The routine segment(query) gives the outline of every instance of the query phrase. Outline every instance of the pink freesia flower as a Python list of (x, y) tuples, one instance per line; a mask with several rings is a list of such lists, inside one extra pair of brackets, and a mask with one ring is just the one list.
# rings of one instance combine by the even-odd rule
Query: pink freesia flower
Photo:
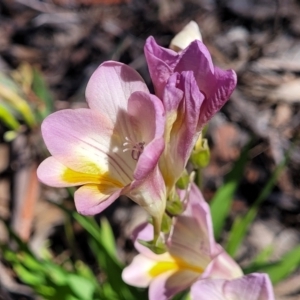
[(185, 71), (192, 71), (199, 90), (204, 95), (204, 99), (198, 121), (201, 128), (225, 103), (229, 98), (233, 91), (236, 85), (236, 73), (232, 70), (225, 71), (213, 65), (211, 57), (209, 52), (205, 45), (199, 40), (195, 40), (186, 48), (178, 53), (172, 50), (158, 46), (153, 37), (149, 37), (146, 42), (144, 50), (150, 73), (155, 89), (156, 95), (163, 100), (164, 89), (167, 84), (170, 77), (175, 73), (181, 73)]
[(236, 85), (236, 73), (232, 70), (224, 71), (214, 66), (210, 55), (204, 44), (198, 40), (191, 42), (189, 46), (178, 53), (172, 50), (161, 47), (157, 45), (153, 37), (149, 37), (146, 42), (144, 50), (150, 73), (154, 86), (156, 95), (163, 101), (166, 113), (166, 121), (165, 138), (166, 146), (163, 154), (160, 160), (160, 165), (168, 190), (171, 190), (175, 183), (181, 175), (189, 158), (194, 145), (199, 135), (202, 128), (209, 120), (224, 104), (228, 100)]
[(193, 284), (191, 288), (191, 300), (259, 300), (275, 300), (271, 282), (267, 274), (254, 273), (234, 280), (210, 279), (200, 280)]
[[(149, 286), (149, 300), (164, 299), (168, 299), (175, 294), (189, 287), (200, 278), (215, 278), (232, 279), (242, 276), (242, 272), (240, 268), (218, 244), (214, 241), (212, 224), (209, 207), (203, 198), (198, 188), (193, 183), (188, 199), (188, 203), (185, 212), (181, 215), (176, 217), (170, 234), (166, 241), (167, 249), (166, 253), (159, 255), (155, 254), (138, 242), (139, 239), (148, 240), (152, 240), (152, 234), (151, 225), (141, 226), (135, 234), (135, 247), (140, 253), (135, 257), (130, 265), (124, 269), (122, 276), (124, 281), (131, 285), (139, 287), (145, 287)], [(184, 196), (183, 190), (180, 197)]]
[(107, 207), (120, 195), (126, 195), (143, 207), (153, 216), (160, 219), (165, 209), (165, 187), (163, 179), (157, 165), (160, 156), (164, 149), (164, 141), (163, 137), (165, 120), (164, 107), (156, 96), (150, 94), (146, 85), (138, 73), (131, 68), (121, 63), (111, 61), (101, 64), (89, 80), (86, 90), (86, 96), (90, 109), (67, 109), (56, 112), (46, 118), (42, 125), (42, 134), (47, 147), (52, 156), (43, 161), (38, 170), (38, 177), (45, 184), (56, 187), (81, 186), (75, 193), (75, 204), (79, 213), (90, 215), (97, 214)]

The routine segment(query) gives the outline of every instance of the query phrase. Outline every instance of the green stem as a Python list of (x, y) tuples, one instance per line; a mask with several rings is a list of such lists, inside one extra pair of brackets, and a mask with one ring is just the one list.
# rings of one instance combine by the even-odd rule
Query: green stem
[(161, 218), (153, 217), (154, 236), (153, 240), (153, 244), (156, 246), (158, 246), (159, 243), (159, 239), (161, 230)]
[(197, 182), (197, 185), (201, 191), (203, 187), (203, 177), (202, 168), (199, 167), (197, 170), (197, 177), (196, 175), (197, 179), (196, 178)]

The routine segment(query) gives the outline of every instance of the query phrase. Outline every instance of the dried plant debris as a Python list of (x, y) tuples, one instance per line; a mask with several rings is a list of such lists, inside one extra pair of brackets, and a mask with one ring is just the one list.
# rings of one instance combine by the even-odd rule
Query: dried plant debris
[[(200, 27), (203, 40), (212, 54), (215, 64), (223, 68), (232, 68), (238, 73), (238, 87), (219, 115), (212, 120), (207, 133), (211, 149), (211, 163), (204, 172), (204, 194), (211, 199), (248, 140), (254, 138), (255, 144), (250, 153), (252, 160), (248, 164), (232, 209), (232, 214), (237, 215), (247, 210), (276, 167), (290, 149), (289, 162), (262, 208), (250, 231), (247, 244), (242, 247), (240, 255), (251, 249), (249, 256), (254, 255), (270, 243), (274, 243), (278, 249), (272, 254), (274, 259), (279, 257), (299, 241), (300, 217), (300, 153), (299, 149), (300, 123), (300, 2), (295, 0), (178, 0), (174, 1), (118, 0), (1, 0), (0, 5), (0, 71), (8, 73), (27, 62), (41, 71), (53, 95), (55, 108), (84, 107), (84, 91), (88, 78), (102, 61), (112, 59), (126, 63), (139, 71), (152, 89), (143, 53), (145, 38), (152, 34), (163, 46), (168, 46), (174, 35), (193, 18)], [(11, 143), (0, 141), (0, 216), (10, 223), (19, 234), (30, 243), (37, 254), (41, 251), (46, 240), (58, 234), (55, 228), (65, 221), (64, 216), (59, 209), (52, 207), (46, 200), (59, 201), (69, 197), (65, 190), (58, 193), (41, 187), (34, 176), (36, 165), (43, 154), (38, 129), (34, 128), (23, 132)], [(121, 256), (126, 260), (132, 256), (132, 248), (128, 247), (128, 237), (134, 221), (124, 226), (128, 220), (128, 201), (123, 200), (120, 205), (107, 212), (111, 218)], [(0, 279), (5, 288), (3, 293), (9, 291), (13, 294), (17, 291), (28, 299), (33, 295), (28, 288), (15, 283), (14, 275), (6, 265), (0, 264)], [(297, 273), (276, 287), (277, 299), (292, 300), (299, 299), (299, 274)], [(7, 233), (0, 223), (0, 242), (8, 239)], [(142, 220), (147, 217), (137, 209), (132, 213)], [(6, 128), (0, 125), (1, 139)], [(247, 261), (251, 257), (242, 257)]]

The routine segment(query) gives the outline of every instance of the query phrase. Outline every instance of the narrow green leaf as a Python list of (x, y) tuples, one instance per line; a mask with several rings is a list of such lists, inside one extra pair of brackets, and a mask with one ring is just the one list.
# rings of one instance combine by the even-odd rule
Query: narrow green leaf
[(49, 261), (50, 262), (45, 262), (43, 263), (44, 271), (46, 274), (49, 281), (51, 281), (54, 286), (62, 286), (67, 285), (67, 276), (68, 274), (64, 268)]
[(237, 188), (242, 177), (243, 172), (248, 159), (248, 153), (251, 146), (251, 142), (244, 147), (238, 160), (234, 165), (233, 169), (228, 174), (225, 178), (223, 186), (219, 188), (211, 202), (211, 212), (214, 230), (215, 237), (217, 240), (220, 236), (226, 220), (228, 216), (232, 203), (234, 194)]
[(263, 189), (246, 215), (242, 218), (240, 217), (235, 220), (231, 230), (229, 236), (228, 242), (226, 248), (227, 252), (233, 257), (234, 257), (247, 232), (248, 228), (255, 218), (257, 214), (258, 209), (261, 204), (268, 196), (271, 192), (281, 172), (287, 164), (287, 154), (282, 162), (277, 166), (274, 172)]
[(18, 253), (18, 257), (21, 262), (23, 263), (26, 268), (35, 272), (43, 272), (44, 270), (44, 265), (42, 261), (38, 259), (34, 256), (25, 252), (20, 252), (22, 253)]
[(75, 274), (68, 274), (67, 276), (67, 280), (68, 284), (74, 293), (79, 299), (84, 300), (92, 300), (95, 289), (94, 284), (87, 279), (83, 277), (79, 276)]
[(8, 108), (7, 106), (2, 103), (0, 103), (0, 119), (8, 128), (12, 130), (16, 130), (19, 129), (20, 125), (19, 123), (12, 113)]
[(36, 123), (35, 117), (31, 108), (26, 99), (25, 99), (17, 93), (9, 88), (9, 87), (4, 85), (0, 83), (0, 95), (3, 100), (8, 104), (10, 105), (17, 111), (21, 114), (24, 120), (27, 124), (28, 126), (33, 127)]
[(14, 264), (13, 268), (22, 281), (27, 284), (34, 286), (38, 286), (45, 283), (45, 279), (43, 275), (43, 274), (35, 272), (33, 272), (25, 268), (23, 265), (19, 264)]
[(2, 221), (4, 226), (5, 226), (10, 236), (17, 244), (19, 248), (19, 252), (21, 250), (29, 255), (33, 257), (35, 257), (35, 256), (28, 246), (11, 228), (5, 221), (5, 220), (0, 217), (0, 221)]
[(0, 244), (1, 254), (5, 259), (7, 261), (11, 263), (17, 263), (18, 261), (17, 254), (9, 249), (7, 245), (2, 243)]
[(19, 94), (22, 92), (22, 91), (19, 85), (9, 76), (3, 72), (0, 72), (0, 84), (2, 84), (4, 85), (13, 91)]
[(33, 90), (38, 97), (42, 100), (44, 105), (40, 110), (40, 114), (42, 119), (43, 119), (51, 113), (52, 113), (54, 109), (53, 106), (53, 99), (49, 89), (48, 88), (46, 83), (41, 73), (35, 68), (33, 71)]
[[(113, 233), (107, 220), (101, 220), (101, 227), (95, 222), (94, 218), (83, 216), (74, 211), (68, 210), (60, 204), (52, 203), (59, 207), (74, 218), (86, 231), (89, 235), (89, 245), (98, 262), (100, 269), (106, 274), (107, 282), (111, 286), (111, 290), (115, 292), (118, 300), (135, 299), (143, 299), (144, 292), (141, 292), (135, 288), (127, 285), (123, 281), (121, 276), (124, 265), (119, 260), (117, 256), (115, 242)], [(108, 292), (110, 288), (106, 288)]]
[[(50, 300), (54, 299), (58, 300), (62, 299), (61, 300), (64, 298), (58, 298), (56, 297), (57, 291), (56, 292), (55, 287), (51, 286), (42, 285), (38, 285), (33, 287), (36, 293), (40, 294), (40, 295), (45, 297), (45, 299)], [(62, 297), (64, 296), (62, 295), (61, 295)]]
[[(113, 290), (113, 289), (109, 283), (110, 282), (106, 282), (102, 284), (101, 285), (103, 292), (104, 297), (101, 299), (119, 300), (120, 298), (120, 297), (117, 292), (118, 291)], [(139, 299), (137, 298), (130, 298), (133, 299)]]
[(270, 257), (274, 251), (274, 245), (270, 245), (266, 247), (254, 258), (253, 263), (256, 264), (260, 264), (268, 262), (268, 261)]
[(112, 229), (107, 219), (103, 217), (100, 222), (101, 222), (100, 231), (100, 236), (102, 244), (105, 248), (108, 253), (113, 257), (117, 258), (116, 246), (115, 239)]
[(257, 272), (257, 271), (267, 273), (270, 277), (271, 280), (273, 284), (275, 284), (286, 278), (293, 272), (298, 268), (300, 267), (300, 245), (299, 245), (284, 255), (280, 261), (276, 262), (260, 264), (251, 265), (250, 267), (244, 269), (245, 274), (246, 273)]

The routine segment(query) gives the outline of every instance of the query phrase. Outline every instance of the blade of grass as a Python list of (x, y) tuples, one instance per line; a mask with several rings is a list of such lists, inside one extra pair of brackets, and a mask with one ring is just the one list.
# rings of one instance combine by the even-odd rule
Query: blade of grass
[(300, 245), (299, 245), (284, 255), (281, 260), (277, 262), (267, 263), (261, 263), (253, 264), (248, 267), (244, 269), (245, 274), (260, 271), (258, 272), (263, 272), (268, 274), (273, 284), (275, 284), (281, 281), (286, 278), (293, 272), (300, 267)]
[(53, 106), (53, 99), (51, 94), (41, 73), (35, 68), (33, 70), (33, 82), (32, 86), (33, 90), (36, 95), (43, 103), (44, 104), (39, 111), (40, 115), (41, 115), (41, 119), (43, 119), (51, 113), (52, 113), (54, 109)]
[(6, 261), (10, 262), (19, 279), (31, 286), (35, 291), (45, 299), (54, 300), (64, 300), (68, 299), (85, 300), (96, 300), (105, 299), (100, 285), (97, 279), (90, 269), (82, 262), (77, 261), (72, 269), (76, 271), (69, 271), (62, 266), (55, 263), (50, 259), (48, 260), (38, 258), (30, 251), (28, 247), (10, 227), (9, 225), (5, 224), (9, 231), (12, 239), (18, 246), (13, 252), (6, 244), (0, 244), (0, 248)]
[(35, 123), (35, 118), (33, 113), (30, 107), (25, 99), (18, 95), (18, 94), (1, 83), (0, 84), (0, 96), (23, 116), (24, 120), (27, 124), (30, 127), (34, 127)]
[(254, 264), (258, 264), (258, 263), (262, 264), (263, 263), (267, 263), (270, 257), (274, 251), (274, 246), (272, 245), (270, 245), (266, 247), (254, 258), (253, 263)]
[(271, 192), (280, 174), (286, 165), (288, 159), (288, 155), (287, 153), (282, 162), (278, 165), (270, 178), (258, 197), (254, 202), (252, 206), (246, 215), (247, 216), (236, 218), (229, 235), (229, 238), (226, 247), (227, 252), (233, 257), (235, 256), (237, 251), (245, 236), (250, 225), (256, 217), (257, 213), (259, 207), (268, 196)]
[(237, 188), (242, 177), (243, 172), (248, 159), (248, 154), (252, 143), (250, 142), (244, 147), (238, 160), (234, 165), (233, 169), (228, 174), (225, 178), (223, 186), (219, 188), (212, 200), (210, 205), (213, 224), (215, 237), (217, 239), (220, 237), (223, 227), (230, 210), (232, 203), (234, 194)]
[(0, 119), (9, 129), (14, 130), (18, 130), (20, 126), (19, 122), (17, 120), (12, 113), (8, 108), (7, 106), (2, 103), (0, 103)]
[(80, 215), (77, 212), (68, 210), (64, 207), (56, 203), (52, 203), (59, 207), (69, 214), (86, 230), (90, 237), (89, 242), (90, 247), (95, 256), (101, 270), (106, 274), (107, 281), (111, 286), (113, 292), (117, 293), (118, 299), (122, 300), (131, 299), (143, 299), (144, 292), (129, 286), (124, 283), (121, 276), (124, 265), (119, 260), (117, 256), (115, 242), (113, 233), (109, 224), (104, 218), (101, 222), (101, 226), (99, 226), (93, 218)]
[(5, 220), (0, 217), (0, 221), (2, 221), (8, 232), (10, 237), (16, 242), (19, 248), (19, 250), (21, 250), (33, 257), (35, 257), (35, 256), (26, 243), (15, 233), (7, 223)]

